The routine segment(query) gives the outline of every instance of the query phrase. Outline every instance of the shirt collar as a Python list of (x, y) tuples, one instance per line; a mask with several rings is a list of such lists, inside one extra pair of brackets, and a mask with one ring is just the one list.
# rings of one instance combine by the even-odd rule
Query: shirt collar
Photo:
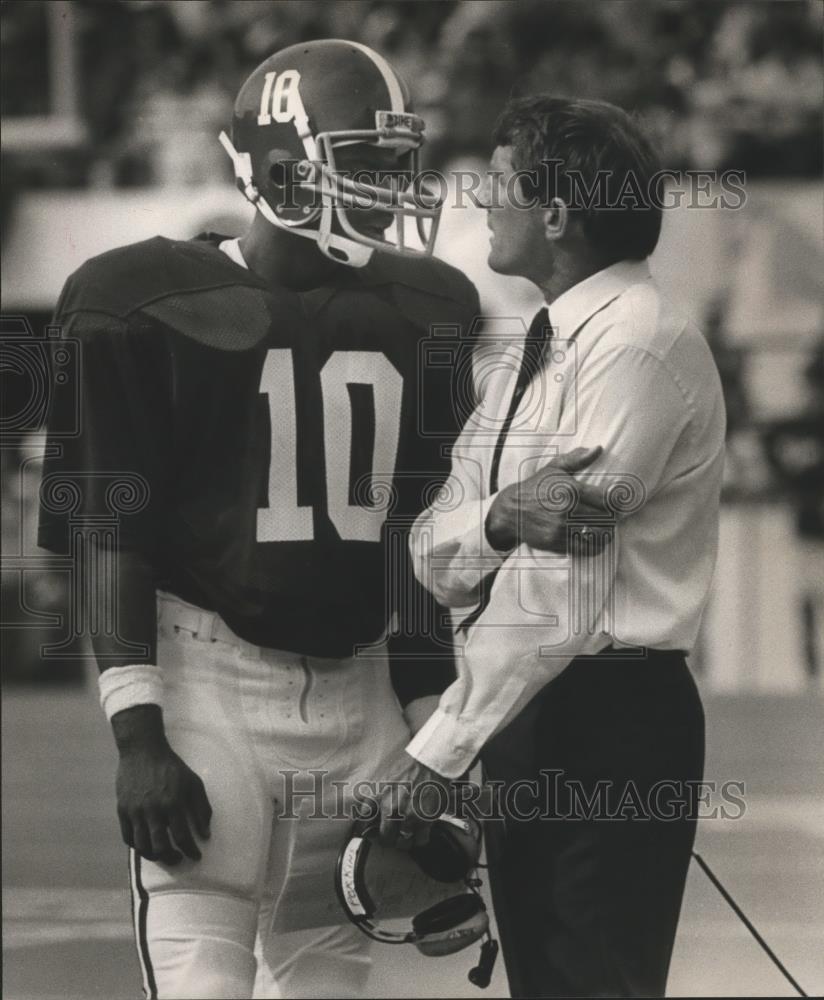
[(569, 339), (595, 314), (633, 285), (651, 278), (648, 260), (641, 261), (625, 260), (609, 266), (583, 280), (563, 293), (548, 306), (551, 325), (561, 339)]
[(248, 265), (241, 251), (239, 238), (231, 239), (227, 238), (220, 242), (219, 249), (223, 252), (235, 263), (249, 271)]

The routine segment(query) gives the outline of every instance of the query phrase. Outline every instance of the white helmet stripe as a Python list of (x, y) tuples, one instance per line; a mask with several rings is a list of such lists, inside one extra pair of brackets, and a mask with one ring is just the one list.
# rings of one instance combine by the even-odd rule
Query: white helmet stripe
[(406, 110), (404, 103), (402, 90), (395, 72), (384, 58), (372, 49), (362, 44), (355, 42), (349, 43), (369, 57), (379, 70), (389, 91), (391, 106), (389, 110), (393, 112), (402, 113)]

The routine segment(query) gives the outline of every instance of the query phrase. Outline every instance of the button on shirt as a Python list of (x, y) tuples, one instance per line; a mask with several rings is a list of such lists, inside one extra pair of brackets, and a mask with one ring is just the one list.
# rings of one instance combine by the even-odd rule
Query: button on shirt
[[(497, 489), (528, 478), (555, 456), (582, 447), (602, 446), (603, 454), (583, 473), (609, 497), (603, 524), (589, 525), (610, 535), (611, 542), (599, 556), (584, 555), (584, 540), (562, 556), (520, 544), (511, 552), (497, 552), (486, 537), (485, 520), (496, 495), (491, 463), (512, 402), (526, 339), (502, 345), (494, 360), (487, 354), (477, 386), (481, 399), (453, 448), (451, 475), (439, 497), (419, 516), (409, 542), (418, 579), (451, 611), (458, 638), (458, 678), (443, 694), (438, 708), (408, 746), (407, 752), (446, 777), (458, 777), (469, 767), (487, 740), (502, 728), (577, 655), (596, 653), (608, 646), (690, 650), (696, 638), (715, 563), (726, 415), (718, 373), (706, 341), (696, 326), (662, 297), (645, 262), (622, 261), (588, 277), (550, 304), (554, 336), (542, 354), (542, 366), (519, 399), (500, 451)], [(569, 509), (568, 491), (548, 488), (545, 502)]]

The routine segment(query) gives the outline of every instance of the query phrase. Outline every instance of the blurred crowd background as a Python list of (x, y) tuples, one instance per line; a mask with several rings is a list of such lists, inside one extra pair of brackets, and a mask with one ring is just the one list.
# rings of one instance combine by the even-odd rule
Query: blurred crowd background
[[(11, 356), (22, 338), (41, 338), (64, 278), (92, 253), (159, 233), (186, 238), (205, 228), (237, 233), (248, 216), (216, 134), (230, 121), (232, 100), (247, 73), (273, 51), (299, 41), (325, 37), (353, 38), (380, 50), (411, 84), (418, 110), (427, 120), (427, 165), (445, 169), (484, 165), (492, 122), (509, 95), (536, 91), (604, 98), (641, 113), (658, 140), (666, 166), (680, 170), (737, 170), (746, 174), (747, 204), (737, 212), (688, 208), (669, 212), (654, 269), (665, 287), (695, 315), (713, 346), (724, 384), (729, 415), (729, 454), (719, 572), (695, 668), (715, 690), (803, 690), (824, 685), (824, 320), (822, 316), (822, 14), (821, 0), (766, 0), (746, 3), (703, 0), (487, 0), (478, 3), (449, 0), (329, 0), (5, 0), (0, 7), (2, 35), (2, 264), (4, 327)], [(42, 636), (59, 632), (66, 587), (65, 568), (39, 563), (33, 545), (38, 463), (38, 428), (15, 423), (30, 393), (30, 375), (13, 360), (8, 363), (3, 445), (4, 679), (82, 676), (81, 666), (38, 656)], [(527, 315), (533, 292), (486, 272), (478, 216), (447, 213), (438, 252), (474, 277), (486, 312)]]
[(610, 98), (618, 104), (640, 110), (657, 129), (665, 160), (671, 167), (735, 167), (754, 177), (817, 177), (821, 171), (821, 3), (791, 2), (742, 3), (642, 0), (584, 3), (573, 0), (489, 0), (485, 2), (356, 0), (277, 2), (254, 0), (77, 1), (59, 15), (46, 9), (62, 5), (6, 0), (2, 7), (2, 114), (8, 118), (49, 113), (52, 82), (34, 54), (48, 52), (50, 23), (70, 15), (78, 119), (84, 138), (58, 158), (33, 150), (20, 161), (25, 186), (143, 185), (173, 182), (206, 183), (229, 169), (213, 138), (226, 121), (240, 80), (274, 50), (317, 37), (353, 38), (378, 49), (414, 87), (416, 105), (427, 121), (430, 165), (442, 166), (453, 156), (487, 152), (490, 124), (508, 93), (538, 91)]

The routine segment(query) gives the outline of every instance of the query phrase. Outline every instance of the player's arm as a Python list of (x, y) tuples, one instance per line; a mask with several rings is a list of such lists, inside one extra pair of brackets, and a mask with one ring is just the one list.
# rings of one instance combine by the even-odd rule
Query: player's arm
[(388, 650), (392, 685), (412, 734), (418, 732), (438, 705), (441, 693), (448, 688), (455, 678), (455, 669), (451, 635), (444, 622), (445, 611), (419, 583), (408, 563), (399, 569), (397, 576), (406, 580), (406, 589), (397, 605), (398, 632), (389, 639)]
[[(44, 463), (38, 544), (61, 554), (71, 552), (81, 559), (82, 586), (94, 585), (87, 608), (99, 615), (115, 613), (114, 626), (88, 630), (101, 674), (101, 699), (110, 719), (120, 758), (117, 781), (118, 809), (124, 840), (146, 858), (174, 864), (185, 854), (195, 859), (201, 856), (191, 832), (208, 835), (209, 804), (201, 781), (176, 755), (166, 739), (162, 715), (162, 677), (156, 663), (156, 598), (169, 424), (165, 358), (156, 337), (135, 337), (124, 320), (101, 312), (57, 309), (63, 340), (73, 346), (77, 365), (67, 381), (55, 383), (50, 403), (47, 456)], [(116, 512), (116, 533), (103, 537), (99, 530), (101, 516), (110, 520)], [(128, 494), (137, 501), (118, 509), (118, 496)], [(73, 498), (71, 511), (55, 500), (67, 495)], [(61, 302), (73, 299), (71, 278)], [(102, 571), (89, 575), (91, 565)]]
[[(443, 693), (454, 684), (456, 675), (452, 632), (448, 625), (446, 611), (416, 579), (405, 547), (406, 564), (400, 571), (407, 582), (396, 607), (399, 629), (389, 642), (389, 657), (393, 686), (401, 704), (412, 738), (422, 730), (438, 707)], [(443, 784), (439, 776), (404, 752), (402, 756), (402, 770), (393, 776), (400, 785), (387, 788), (380, 802), (380, 835), (386, 843), (398, 842), (401, 828), (400, 818), (412, 789), (424, 786), (426, 801), (417, 803), (417, 812), (432, 816), (438, 814), (439, 800), (431, 801), (437, 784)], [(424, 843), (428, 837), (428, 828), (423, 827), (416, 831), (415, 843)]]
[[(211, 809), (203, 782), (173, 750), (166, 737), (161, 704), (142, 703), (138, 692), (137, 703), (114, 713), (110, 721), (119, 756), (116, 784), (118, 818), (124, 842), (145, 858), (173, 865), (181, 861), (184, 854), (193, 860), (200, 860), (201, 853), (193, 834), (208, 839)], [(118, 620), (118, 639), (98, 634), (91, 641), (101, 670), (101, 682), (113, 684), (115, 690), (124, 688), (117, 683), (130, 672), (139, 677), (140, 664), (134, 664), (122, 652), (123, 640), (147, 648), (147, 664), (156, 664), (156, 596), (154, 568), (140, 552), (124, 550), (116, 553)], [(105, 600), (105, 594), (99, 591), (98, 600)]]

